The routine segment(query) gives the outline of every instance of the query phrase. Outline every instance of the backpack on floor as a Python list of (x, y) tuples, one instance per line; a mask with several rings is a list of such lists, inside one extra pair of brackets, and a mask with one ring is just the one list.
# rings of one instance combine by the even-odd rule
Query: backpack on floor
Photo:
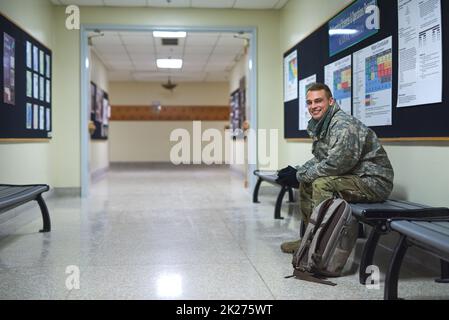
[(332, 198), (324, 201), (315, 207), (299, 247), (294, 254), (292, 263), (294, 268), (294, 272), (293, 276), (298, 279), (332, 285), (337, 285), (325, 279), (327, 277), (336, 277), (340, 276), (343, 269), (358, 237), (358, 222), (352, 216), (352, 211), (350, 206), (344, 199)]

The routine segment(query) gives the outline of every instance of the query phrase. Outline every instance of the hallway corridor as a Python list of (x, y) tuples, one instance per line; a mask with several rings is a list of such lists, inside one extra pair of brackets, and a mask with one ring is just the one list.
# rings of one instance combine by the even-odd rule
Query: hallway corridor
[[(20, 221), (21, 217), (34, 218), (31, 222), (22, 225), (16, 230), (9, 226), (11, 222), (0, 224), (0, 299), (243, 299), (383, 299), (383, 283), (379, 290), (371, 290), (358, 284), (357, 263), (347, 263), (348, 275), (334, 280), (338, 285), (333, 287), (283, 278), (292, 273), (290, 255), (283, 254), (279, 248), (280, 242), (297, 237), (300, 219), (292, 206), (284, 205), (282, 214), (286, 219), (277, 221), (272, 218), (276, 190), (261, 189), (260, 204), (251, 204), (251, 194), (243, 189), (243, 181), (227, 167), (207, 167), (155, 165), (147, 168), (114, 167), (105, 178), (94, 184), (89, 198), (53, 197), (47, 200), (52, 220), (52, 232), (45, 234), (38, 233), (42, 222), (36, 205), (12, 220)], [(404, 266), (399, 288), (399, 296), (407, 298), (436, 299), (449, 297), (449, 286), (435, 284), (429, 276), (437, 276), (424, 270), (417, 275)], [(68, 289), (72, 283), (66, 279), (73, 274), (73, 266), (80, 271), (79, 288)], [(389, 255), (385, 250), (380, 249), (378, 254), (382, 272)], [(354, 255), (359, 258), (364, 240), (359, 240)]]

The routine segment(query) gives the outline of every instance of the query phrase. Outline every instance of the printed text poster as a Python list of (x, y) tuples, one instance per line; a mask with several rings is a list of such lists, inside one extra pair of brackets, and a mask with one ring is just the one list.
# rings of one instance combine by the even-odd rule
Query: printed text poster
[(334, 98), (339, 105), (342, 110), (351, 115), (352, 84), (352, 71), (351, 56), (348, 56), (335, 62), (325, 66), (325, 84), (331, 89)]
[(429, 104), (442, 102), (442, 55), (442, 32), (441, 9), (441, 0), (398, 0), (399, 50), (398, 107), (404, 107)]
[(306, 130), (308, 126), (308, 123), (311, 118), (311, 116), (308, 110), (308, 109), (306, 101), (307, 97), (306, 94), (309, 87), (316, 82), (316, 75), (313, 75), (309, 77), (300, 81), (299, 82), (299, 130)]
[(288, 55), (284, 60), (284, 103), (298, 98), (298, 73), (297, 54), (297, 50)]
[(392, 125), (392, 76), (393, 72), (392, 67), (392, 38), (391, 36), (357, 52), (353, 56), (354, 69), (353, 94), (354, 116), (368, 126), (383, 126)]

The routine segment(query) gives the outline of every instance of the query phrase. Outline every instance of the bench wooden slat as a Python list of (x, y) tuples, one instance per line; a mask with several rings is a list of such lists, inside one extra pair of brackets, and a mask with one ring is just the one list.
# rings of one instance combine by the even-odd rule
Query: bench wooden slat
[(42, 214), (43, 222), (43, 229), (39, 232), (49, 232), (51, 229), (51, 223), (49, 214), (48, 209), (42, 196), (42, 193), (47, 191), (50, 189), (48, 185), (38, 184), (40, 185), (14, 185), (0, 184), (0, 213), (2, 213), (15, 208), (30, 201), (37, 201)]
[[(429, 228), (428, 224), (433, 222), (425, 222), (403, 221), (395, 221), (390, 224), (392, 229), (401, 233), (421, 243), (435, 248), (436, 249), (449, 254), (449, 222), (440, 223), (440, 231), (436, 232), (434, 226), (433, 229)], [(445, 232), (441, 232), (441, 227), (444, 226)]]
[(43, 192), (48, 191), (49, 187), (44, 185), (37, 185), (35, 186), (6, 186), (6, 189), (1, 190), (0, 199), (0, 210), (3, 209), (8, 208), (12, 206), (17, 203), (21, 203), (33, 200), (40, 194)]

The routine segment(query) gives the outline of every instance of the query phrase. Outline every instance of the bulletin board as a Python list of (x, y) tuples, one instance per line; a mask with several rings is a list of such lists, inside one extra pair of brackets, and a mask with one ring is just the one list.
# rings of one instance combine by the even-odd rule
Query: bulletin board
[(109, 120), (111, 113), (108, 93), (103, 90), (92, 81), (90, 84), (90, 118), (91, 122), (95, 125), (95, 129), (91, 135), (91, 140), (108, 140)]
[[(377, 0), (377, 4), (380, 10), (380, 28), (376, 33), (341, 51), (332, 55), (329, 48), (329, 22), (358, 1), (353, 2), (308, 36), (284, 54), (284, 58), (297, 51), (297, 73), (298, 81), (316, 75), (316, 82), (325, 82), (325, 66), (350, 55), (354, 67), (354, 53), (391, 36), (392, 41), (392, 124), (383, 126), (370, 126), (380, 138), (395, 140), (449, 140), (449, 94), (448, 89), (449, 81), (447, 69), (449, 61), (449, 56), (446, 51), (449, 44), (449, 29), (447, 23), (449, 16), (449, 1), (441, 1), (441, 11), (443, 59), (442, 92), (442, 103), (410, 106), (410, 107), (397, 108), (398, 90), (398, 0)], [(304, 139), (309, 137), (305, 130), (299, 130), (299, 93), (297, 98), (284, 103), (284, 138), (289, 139)], [(352, 113), (355, 107), (351, 101)], [(351, 78), (354, 80), (354, 73)]]
[(47, 140), (51, 138), (52, 130), (52, 51), (46, 47), (6, 17), (0, 14), (0, 52), (2, 59), (0, 65), (0, 85), (2, 92), (0, 102), (0, 140), (10, 141), (15, 140)]

